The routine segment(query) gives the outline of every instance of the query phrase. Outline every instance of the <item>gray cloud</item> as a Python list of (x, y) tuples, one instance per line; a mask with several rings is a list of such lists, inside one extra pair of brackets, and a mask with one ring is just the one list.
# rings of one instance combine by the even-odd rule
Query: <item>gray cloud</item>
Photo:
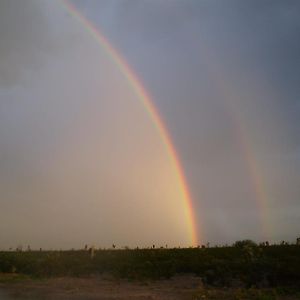
[(28, 1), (8, 0), (4, 0), (0, 2), (0, 35), (1, 39), (0, 48), (0, 67), (1, 71), (0, 76), (0, 85), (12, 85), (23, 75), (28, 67), (32, 69), (38, 68), (45, 58), (45, 52), (47, 52), (47, 41), (45, 31), (48, 33), (48, 29), (47, 22), (42, 9), (42, 2), (33, 0)]
[[(299, 32), (299, 1), (148, 1), (122, 0), (110, 1), (72, 1), (86, 17), (97, 26), (128, 61), (152, 96), (170, 132), (184, 168), (193, 197), (196, 218), (203, 223), (204, 239), (215, 243), (230, 242), (243, 238), (264, 239), (261, 228), (265, 225), (262, 216), (270, 221), (267, 239), (293, 239), (297, 233), (297, 216), (300, 212), (298, 179), (300, 175), (299, 102)], [(153, 130), (153, 126), (122, 76), (83, 26), (75, 22), (58, 2), (30, 0), (26, 2), (14, 0), (0, 2), (0, 113), (1, 165), (0, 176), (2, 217), (10, 224), (0, 241), (6, 245), (29, 241), (35, 245), (68, 247), (100, 239), (104, 246), (116, 242), (127, 244), (157, 240), (162, 243), (167, 237), (174, 243), (185, 239), (186, 229), (181, 229), (180, 204), (171, 173), (164, 159), (159, 138)], [(267, 211), (260, 211), (261, 200), (266, 202)], [(143, 221), (144, 226), (137, 230), (137, 224)], [(42, 231), (36, 226), (43, 220)], [(259, 194), (259, 183), (264, 191)], [(56, 224), (50, 223), (53, 218), (57, 220)], [(254, 165), (258, 174), (255, 179)]]
[[(163, 115), (183, 162), (195, 200), (194, 204), (199, 219), (204, 218), (206, 237), (213, 240), (230, 240), (247, 235), (260, 239), (259, 228), (253, 225), (262, 222), (257, 219), (257, 197), (249, 169), (254, 160), (259, 166), (269, 213), (273, 219), (271, 238), (290, 238), (296, 234), (293, 222), (282, 223), (283, 218), (299, 208), (295, 201), (299, 196), (299, 190), (295, 181), (299, 176), (299, 96), (300, 45), (298, 37), (300, 32), (299, 11), (299, 1), (253, 1), (249, 2), (233, 1), (142, 1), (90, 2), (76, 1), (77, 7), (86, 6), (86, 15), (101, 29), (128, 60), (145, 84)], [(249, 151), (252, 162), (247, 162), (245, 148)], [(241, 219), (234, 207), (241, 207)], [(222, 206), (223, 217), (216, 210)], [(241, 145), (241, 134), (247, 145)], [(109, 10), (109, 22), (104, 18)], [(96, 9), (88, 11), (89, 5)]]
[[(24, 56), (15, 66), (16, 75), (0, 87), (1, 98), (0, 109), (0, 155), (1, 225), (0, 247), (5, 247), (29, 244), (33, 247), (62, 248), (81, 247), (86, 243), (108, 247), (114, 242), (121, 246), (145, 246), (153, 243), (174, 245), (191, 243), (188, 221), (184, 216), (184, 204), (174, 167), (170, 162), (162, 142), (146, 111), (124, 77), (82, 25), (69, 15), (60, 2), (45, 1), (41, 7), (49, 23), (44, 30), (38, 19), (31, 20), (33, 26), (41, 26), (40, 30), (29, 39), (39, 42), (40, 35), (50, 45), (49, 52), (43, 50), (41, 58), (34, 55), (39, 53), (25, 38), (24, 50), (33, 55), (31, 61)], [(13, 36), (19, 36), (26, 33), (18, 26)], [(7, 76), (7, 69), (1, 69), (3, 76)], [(35, 59), (42, 63), (37, 69)], [(35, 2), (27, 2), (34, 9)], [(50, 8), (51, 15), (46, 15)], [(15, 23), (12, 16), (10, 23)], [(8, 28), (6, 35), (11, 35)]]
[(0, 2), (0, 36), (1, 40), (0, 47), (0, 85), (8, 88), (16, 84), (19, 84), (28, 78), (34, 73), (39, 72), (45, 65), (72, 46), (74, 42), (78, 44), (78, 33), (66, 25), (70, 18), (63, 9), (62, 5), (59, 1), (35, 0), (22, 1), (16, 0), (4, 0)]

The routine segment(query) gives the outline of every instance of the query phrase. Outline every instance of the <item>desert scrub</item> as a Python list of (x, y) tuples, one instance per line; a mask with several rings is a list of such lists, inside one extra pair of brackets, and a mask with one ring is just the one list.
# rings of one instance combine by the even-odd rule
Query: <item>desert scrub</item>
[(137, 279), (153, 279), (168, 278), (178, 274), (194, 274), (202, 278), (204, 283), (214, 286), (221, 286), (228, 287), (237, 285), (241, 287), (269, 287), (284, 286), (288, 287), (300, 285), (300, 247), (295, 245), (287, 245), (262, 247), (255, 245), (248, 256), (248, 249), (243, 245), (234, 247), (171, 249), (152, 249), (96, 250), (92, 260), (87, 251), (41, 251), (19, 252), (0, 252), (0, 273), (16, 273), (39, 277), (68, 276), (78, 276), (95, 275), (103, 273), (108, 273), (117, 277)]

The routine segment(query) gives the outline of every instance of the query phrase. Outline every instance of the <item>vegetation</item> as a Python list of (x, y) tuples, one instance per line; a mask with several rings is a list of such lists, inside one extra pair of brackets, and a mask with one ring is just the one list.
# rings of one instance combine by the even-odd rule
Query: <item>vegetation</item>
[(258, 246), (250, 241), (241, 241), (230, 247), (170, 249), (165, 248), (153, 249), (96, 250), (92, 259), (88, 251), (82, 250), (74, 251), (14, 251), (0, 252), (0, 272), (20, 274), (33, 277), (76, 276), (97, 275), (103, 273), (130, 279), (152, 279), (169, 278), (176, 274), (194, 274), (202, 279), (203, 283), (211, 286), (248, 288), (253, 287), (295, 287), (300, 286), (300, 246), (294, 245), (284, 245)]

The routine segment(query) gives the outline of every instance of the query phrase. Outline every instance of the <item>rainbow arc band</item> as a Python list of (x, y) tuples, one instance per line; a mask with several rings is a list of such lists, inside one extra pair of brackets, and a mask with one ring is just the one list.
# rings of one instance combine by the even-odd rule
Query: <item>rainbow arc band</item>
[(197, 230), (196, 220), (193, 211), (192, 200), (183, 170), (176, 151), (166, 127), (163, 122), (148, 93), (145, 89), (142, 84), (126, 61), (119, 52), (115, 49), (104, 35), (90, 21), (86, 19), (70, 1), (66, 0), (61, 0), (63, 5), (69, 13), (71, 15), (83, 25), (86, 29), (95, 39), (98, 43), (105, 51), (110, 59), (117, 67), (126, 79), (129, 85), (134, 91), (139, 100), (143, 105), (154, 125), (161, 139), (173, 165), (174, 165), (183, 200), (185, 209), (184, 214), (189, 226), (189, 232), (192, 245), (195, 246), (200, 242), (198, 238), (199, 234)]

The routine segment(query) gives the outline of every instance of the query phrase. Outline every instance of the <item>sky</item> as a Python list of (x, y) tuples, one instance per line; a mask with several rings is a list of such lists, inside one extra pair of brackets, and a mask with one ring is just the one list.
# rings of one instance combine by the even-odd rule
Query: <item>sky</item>
[[(30, 245), (34, 248), (79, 248), (87, 243), (100, 247), (110, 247), (113, 242), (119, 247), (160, 245), (187, 246), (191, 244), (191, 226), (176, 169), (151, 116), (118, 66), (88, 28), (76, 19), (60, 0), (0, 0), (0, 206), (0, 248)], [(182, 167), (190, 194), (198, 243), (224, 244), (248, 238), (258, 241), (293, 241), (299, 236), (300, 212), (300, 99), (300, 45), (299, 41), (300, 23), (298, 16), (300, 8), (299, 1), (256, 1), (110, 0), (73, 0), (72, 3), (79, 13), (97, 29), (122, 56), (149, 94), (168, 132)]]

